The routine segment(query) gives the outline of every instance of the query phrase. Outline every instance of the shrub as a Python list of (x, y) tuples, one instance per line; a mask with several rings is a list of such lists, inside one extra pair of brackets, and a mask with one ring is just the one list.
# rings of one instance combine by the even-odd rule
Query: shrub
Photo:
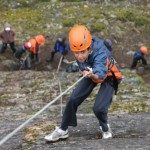
[(91, 28), (92, 32), (100, 32), (104, 30), (105, 28), (106, 30), (106, 27), (104, 23), (96, 23), (92, 25), (91, 24)]
[(135, 26), (142, 26), (147, 25), (145, 26), (150, 25), (150, 18), (149, 20), (150, 17), (143, 16), (139, 16), (135, 18)]
[(135, 17), (134, 13), (128, 10), (123, 9), (119, 9), (116, 11), (117, 19), (121, 20), (119, 21), (125, 21), (123, 22), (129, 21), (133, 21)]
[(146, 14), (143, 14), (141, 10), (141, 13), (140, 11), (138, 12), (135, 10), (119, 9), (117, 9), (115, 13), (117, 17), (118, 20), (125, 22), (130, 21), (135, 23), (135, 26), (142, 26), (146, 25), (144, 26), (149, 26), (150, 24), (150, 16)]
[(66, 27), (70, 27), (74, 25), (75, 24), (75, 20), (73, 19), (66, 19), (68, 20), (63, 20), (63, 26)]

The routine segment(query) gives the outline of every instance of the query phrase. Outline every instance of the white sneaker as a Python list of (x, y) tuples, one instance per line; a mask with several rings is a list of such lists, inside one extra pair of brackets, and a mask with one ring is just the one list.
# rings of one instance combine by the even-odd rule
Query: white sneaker
[(112, 132), (109, 124), (107, 124), (108, 126), (108, 131), (105, 132), (103, 131), (101, 126), (100, 125), (100, 129), (102, 133), (102, 139), (107, 139), (112, 138)]
[(59, 127), (55, 127), (57, 128), (50, 134), (44, 137), (46, 138), (43, 138), (47, 141), (52, 142), (58, 141), (60, 139), (65, 139), (69, 137), (69, 135), (68, 130), (65, 131), (59, 128)]

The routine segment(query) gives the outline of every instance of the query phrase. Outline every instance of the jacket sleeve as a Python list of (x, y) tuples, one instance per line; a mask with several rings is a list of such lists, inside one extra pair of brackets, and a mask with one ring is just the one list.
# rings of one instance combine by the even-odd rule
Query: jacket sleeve
[(12, 31), (12, 36), (15, 37), (15, 33), (16, 32)]
[(107, 55), (105, 51), (105, 49), (103, 50), (99, 50), (99, 53), (95, 55), (97, 56), (94, 57), (93, 68), (92, 66), (93, 72), (93, 73), (99, 76), (99, 80), (100, 79), (104, 80), (107, 76), (107, 70), (108, 72), (107, 63)]
[(141, 52), (139, 51), (141, 50), (136, 50), (134, 54), (133, 59), (134, 59), (138, 60), (143, 58), (143, 56)]

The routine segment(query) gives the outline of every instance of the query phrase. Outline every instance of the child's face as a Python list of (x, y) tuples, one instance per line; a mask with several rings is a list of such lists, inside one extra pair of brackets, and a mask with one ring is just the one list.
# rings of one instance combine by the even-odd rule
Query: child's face
[(77, 60), (77, 61), (82, 62), (84, 62), (88, 57), (90, 53), (90, 49), (87, 49), (82, 51), (76, 52), (74, 52), (74, 55)]

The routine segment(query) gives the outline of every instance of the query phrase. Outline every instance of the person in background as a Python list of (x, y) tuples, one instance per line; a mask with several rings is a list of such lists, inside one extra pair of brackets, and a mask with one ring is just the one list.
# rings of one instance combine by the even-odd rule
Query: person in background
[(2, 42), (2, 46), (0, 50), (0, 53), (4, 53), (7, 48), (8, 43), (9, 44), (11, 49), (13, 52), (14, 54), (16, 52), (15, 43), (15, 32), (12, 30), (10, 25), (8, 24), (6, 24), (3, 31), (0, 33), (0, 39)]
[(28, 67), (26, 68), (31, 68), (31, 63), (32, 61), (37, 62), (39, 62), (39, 58), (38, 51), (39, 53), (39, 48), (42, 44), (43, 46), (45, 42), (45, 37), (43, 35), (39, 35), (35, 36), (34, 38), (32, 38), (23, 44), (23, 45), (17, 52), (16, 50), (15, 56), (17, 59), (22, 60), (22, 57), (25, 52), (25, 57), (24, 59), (26, 60), (23, 60), (24, 62), (27, 61)]
[(45, 140), (50, 142), (57, 141), (60, 139), (64, 139), (69, 137), (68, 129), (69, 125), (74, 127), (77, 126), (77, 118), (76, 114), (78, 107), (90, 94), (96, 86), (99, 86), (99, 90), (96, 97), (93, 109), (94, 113), (98, 120), (100, 132), (102, 133), (102, 138), (105, 139), (112, 138), (112, 134), (110, 126), (107, 115), (108, 113), (108, 109), (111, 104), (113, 95), (115, 89), (116, 81), (117, 85), (122, 78), (122, 73), (117, 69), (112, 72), (111, 68), (113, 68), (114, 64), (110, 64), (109, 61), (110, 52), (104, 44), (104, 40), (97, 38), (93, 38), (89, 30), (83, 25), (77, 25), (72, 27), (69, 33), (69, 42), (70, 48), (73, 53), (78, 64), (81, 72), (84, 77), (78, 84), (72, 93), (67, 104), (65, 109), (60, 127), (56, 127), (56, 129), (49, 135), (45, 136)]
[(147, 64), (147, 62), (144, 56), (148, 54), (148, 50), (147, 47), (143, 46), (142, 46), (137, 50), (136, 50), (133, 56), (133, 60), (131, 65), (131, 69), (135, 69), (137, 65), (138, 62), (141, 61), (142, 61), (142, 63), (145, 67)]
[(16, 57), (18, 61), (19, 60), (20, 65), (20, 69), (31, 69), (31, 61), (30, 54), (29, 50), (31, 46), (31, 43), (27, 42), (25, 43), (24, 43), (22, 47), (19, 47), (17, 51), (16, 51), (14, 55), (15, 57), (15, 59)]
[(56, 53), (60, 53), (63, 57), (64, 60), (64, 58), (68, 53), (69, 47), (66, 41), (66, 37), (67, 36), (63, 35), (61, 36), (56, 40), (53, 51), (52, 50), (50, 58), (47, 58), (46, 61), (48, 62), (52, 62), (54, 59), (54, 57)]

